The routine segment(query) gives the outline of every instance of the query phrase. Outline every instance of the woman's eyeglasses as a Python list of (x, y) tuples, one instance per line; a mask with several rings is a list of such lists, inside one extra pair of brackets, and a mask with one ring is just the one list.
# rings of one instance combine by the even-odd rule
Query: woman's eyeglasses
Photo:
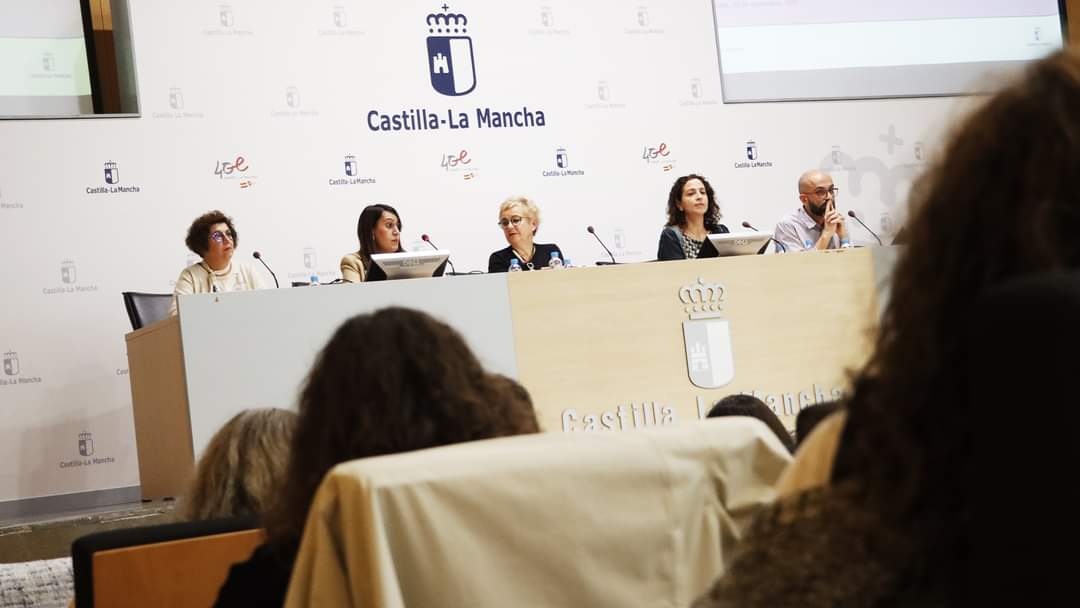
[(210, 239), (218, 243), (223, 243), (227, 237), (230, 241), (233, 241), (233, 234), (231, 230), (227, 230), (223, 232), (221, 231), (215, 231), (210, 234)]
[(504, 230), (511, 225), (516, 226), (520, 225), (525, 218), (518, 216), (513, 216), (509, 218), (503, 218), (498, 221), (498, 226)]

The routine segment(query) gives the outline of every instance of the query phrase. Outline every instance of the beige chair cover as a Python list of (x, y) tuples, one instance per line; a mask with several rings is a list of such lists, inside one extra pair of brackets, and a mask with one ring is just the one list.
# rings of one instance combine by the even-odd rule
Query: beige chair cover
[(360, 608), (437, 607), (682, 607), (704, 592), (724, 569), (724, 558), (759, 506), (774, 499), (773, 485), (791, 458), (767, 426), (753, 418), (723, 418), (624, 433), (550, 433), (477, 442), (344, 463), (328, 473), (315, 497), (290, 585), (286, 606), (351, 606)]

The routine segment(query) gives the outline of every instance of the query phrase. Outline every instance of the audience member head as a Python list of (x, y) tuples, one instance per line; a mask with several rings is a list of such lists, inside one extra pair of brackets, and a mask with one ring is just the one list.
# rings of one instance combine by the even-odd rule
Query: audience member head
[(796, 418), (796, 445), (800, 445), (818, 424), (827, 417), (842, 408), (842, 403), (838, 401), (829, 401), (815, 404), (800, 410)]
[(830, 175), (817, 169), (804, 172), (798, 180), (799, 199), (807, 213), (819, 223), (823, 221), (830, 203), (835, 204), (837, 190)]
[(703, 218), (705, 227), (710, 230), (719, 225), (721, 214), (713, 188), (704, 177), (694, 174), (689, 174), (676, 179), (670, 191), (667, 206), (667, 226), (675, 226), (685, 228), (688, 224), (688, 218)]
[(763, 401), (753, 395), (741, 394), (734, 394), (725, 397), (715, 403), (708, 413), (707, 418), (730, 416), (742, 416), (756, 418), (764, 422), (790, 452), (794, 451), (794, 443), (790, 434), (776, 415)]
[(340, 326), (317, 357), (299, 398), (299, 419), (283, 494), (267, 521), (271, 540), (284, 546), (299, 540), (310, 503), (323, 476), (335, 465), (350, 460), (495, 437), (538, 432), (538, 423), (533, 409), (509, 380), (486, 373), (458, 331), (420, 311), (393, 307), (354, 317)]
[(277, 498), (282, 487), (297, 416), (294, 412), (280, 409), (266, 408), (245, 410), (232, 417), (210, 440), (196, 468), (196, 475), (188, 493), (185, 510), (188, 519), (200, 520), (248, 515), (261, 516)]
[(193, 252), (200, 256), (212, 269), (219, 270), (225, 268), (230, 262), (238, 242), (238, 233), (231, 219), (218, 209), (204, 214), (195, 219), (189, 228), (185, 241), (186, 246)]
[(1012, 278), (1042, 271), (1080, 267), (1080, 243), (1072, 230), (1080, 221), (1080, 193), (1075, 182), (1080, 166), (1080, 53), (1065, 50), (1029, 66), (1018, 80), (989, 99), (960, 124), (932, 166), (913, 188), (911, 218), (907, 224), (908, 246), (894, 270), (890, 300), (882, 318), (873, 357), (855, 379), (848, 420), (834, 470), (836, 478), (857, 480), (866, 493), (867, 505), (898, 526), (909, 526), (925, 549), (924, 570), (947, 582), (964, 565), (963, 533), (968, 506), (962, 477), (970, 464), (973, 419), (981, 416), (1030, 415), (1024, 412), (986, 412), (970, 398), (963, 371), (971, 355), (963, 328), (974, 303), (989, 289)]
[(373, 204), (366, 207), (361, 213), (358, 219), (357, 234), (360, 247), (359, 253), (365, 264), (369, 263), (371, 255), (381, 253), (391, 253), (403, 251), (400, 241), (400, 236), (402, 225), (399, 214), (392, 206), (384, 204)]
[(508, 244), (513, 248), (529, 257), (540, 222), (540, 211), (535, 202), (525, 196), (515, 196), (506, 199), (499, 207), (499, 218), (498, 223)]

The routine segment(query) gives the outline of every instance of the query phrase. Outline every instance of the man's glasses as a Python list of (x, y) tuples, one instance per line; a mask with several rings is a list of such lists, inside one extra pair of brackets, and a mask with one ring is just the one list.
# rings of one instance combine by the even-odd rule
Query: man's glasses
[(820, 187), (810, 192), (804, 194), (813, 194), (819, 198), (823, 198), (827, 195), (831, 195), (834, 199), (839, 191), (837, 187), (833, 186), (828, 188)]
[(507, 229), (511, 225), (518, 227), (525, 218), (518, 216), (513, 216), (509, 218), (503, 218), (498, 221), (498, 226), (503, 229)]
[(223, 243), (227, 237), (230, 241), (233, 241), (233, 234), (231, 230), (227, 230), (223, 232), (221, 231), (215, 231), (210, 234), (210, 239), (218, 243)]

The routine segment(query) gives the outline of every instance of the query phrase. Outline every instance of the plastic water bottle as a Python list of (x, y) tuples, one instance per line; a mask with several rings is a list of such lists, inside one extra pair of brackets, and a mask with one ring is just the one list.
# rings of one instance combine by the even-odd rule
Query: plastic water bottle
[(518, 259), (515, 256), (511, 261), (508, 271), (511, 272), (521, 272), (522, 270)]
[(548, 265), (552, 269), (562, 269), (564, 265), (562, 260), (558, 252), (554, 251), (551, 254), (550, 260)]
[(317, 273), (313, 273), (310, 277), (310, 286), (318, 286), (319, 284), (319, 278)]

